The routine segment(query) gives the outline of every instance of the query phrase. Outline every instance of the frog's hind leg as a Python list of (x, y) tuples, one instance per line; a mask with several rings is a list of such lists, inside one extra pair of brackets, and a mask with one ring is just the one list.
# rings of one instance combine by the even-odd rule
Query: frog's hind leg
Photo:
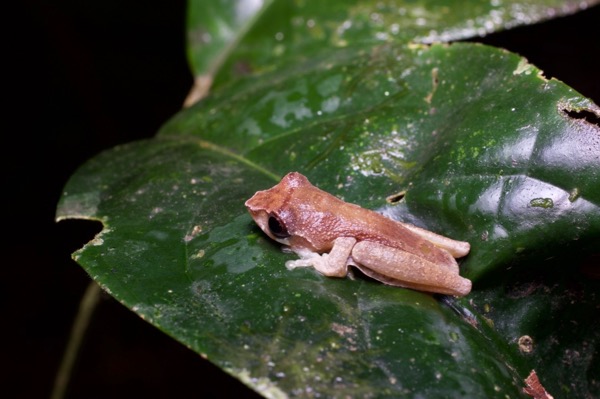
[(355, 245), (352, 251), (352, 257), (356, 263), (358, 268), (367, 275), (386, 284), (405, 287), (422, 291), (460, 296), (467, 295), (471, 289), (471, 281), (462, 277), (455, 271), (428, 261), (416, 255), (388, 246), (372, 242), (361, 241)]
[(425, 229), (406, 223), (400, 223), (406, 228), (421, 237), (429, 241), (436, 246), (447, 251), (455, 258), (460, 258), (466, 256), (470, 250), (470, 244), (467, 242), (455, 240), (435, 233)]

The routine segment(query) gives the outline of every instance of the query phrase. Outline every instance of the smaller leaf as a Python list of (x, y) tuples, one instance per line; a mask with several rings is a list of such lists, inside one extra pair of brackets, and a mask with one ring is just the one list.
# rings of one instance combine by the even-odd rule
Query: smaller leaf
[(187, 13), (188, 47), (188, 58), (195, 76), (208, 76), (212, 78), (246, 32), (254, 23), (260, 12), (269, 6), (270, 1), (263, 2), (239, 0), (227, 0), (206, 2), (196, 1), (189, 1)]

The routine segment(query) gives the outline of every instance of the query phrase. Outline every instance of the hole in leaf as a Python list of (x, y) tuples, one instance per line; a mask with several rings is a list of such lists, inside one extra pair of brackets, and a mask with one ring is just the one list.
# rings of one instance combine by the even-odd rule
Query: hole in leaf
[(600, 116), (588, 110), (582, 110), (574, 111), (576, 110), (563, 109), (564, 113), (571, 118), (576, 119), (584, 120), (589, 123), (595, 125), (600, 128)]
[(56, 225), (60, 232), (59, 236), (64, 238), (63, 242), (65, 245), (64, 253), (68, 253), (73, 252), (81, 248), (87, 243), (94, 239), (94, 237), (102, 231), (104, 225), (99, 221), (95, 220), (79, 219), (72, 218), (74, 219), (63, 219)]
[(386, 201), (391, 204), (395, 204), (401, 201), (405, 197), (406, 191), (403, 190), (395, 194), (389, 195), (391, 196), (386, 197)]

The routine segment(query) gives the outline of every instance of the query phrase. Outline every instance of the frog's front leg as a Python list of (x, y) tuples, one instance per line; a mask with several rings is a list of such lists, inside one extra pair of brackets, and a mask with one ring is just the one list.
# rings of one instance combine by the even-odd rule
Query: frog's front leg
[(336, 277), (342, 277), (346, 276), (348, 269), (348, 261), (353, 248), (356, 243), (356, 239), (351, 237), (340, 237), (334, 240), (333, 246), (330, 252), (319, 255), (318, 253), (305, 249), (299, 249), (293, 250), (302, 258), (285, 262), (288, 269), (293, 269), (297, 267), (313, 267), (325, 276)]
[(353, 260), (359, 269), (369, 276), (384, 283), (423, 291), (461, 296), (467, 295), (471, 289), (471, 281), (460, 276), (457, 269), (451, 269), (431, 262), (416, 255), (378, 243), (369, 241), (360, 241), (353, 246), (351, 255)]

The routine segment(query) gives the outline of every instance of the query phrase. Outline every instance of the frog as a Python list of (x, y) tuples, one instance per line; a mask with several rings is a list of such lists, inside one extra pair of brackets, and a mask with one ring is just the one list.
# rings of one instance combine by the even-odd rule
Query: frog
[(297, 255), (300, 259), (288, 260), (284, 265), (291, 270), (301, 267), (312, 267), (326, 277), (347, 277), (350, 267), (356, 268), (365, 275), (386, 285), (401, 287), (434, 294), (452, 295), (458, 297), (466, 296), (472, 290), (472, 282), (460, 275), (457, 260), (468, 255), (471, 246), (468, 242), (455, 240), (414, 225), (392, 219), (378, 212), (345, 201), (311, 184), (307, 177), (298, 172), (289, 172), (272, 188), (257, 192), (244, 203), (253, 220), (266, 235)]

